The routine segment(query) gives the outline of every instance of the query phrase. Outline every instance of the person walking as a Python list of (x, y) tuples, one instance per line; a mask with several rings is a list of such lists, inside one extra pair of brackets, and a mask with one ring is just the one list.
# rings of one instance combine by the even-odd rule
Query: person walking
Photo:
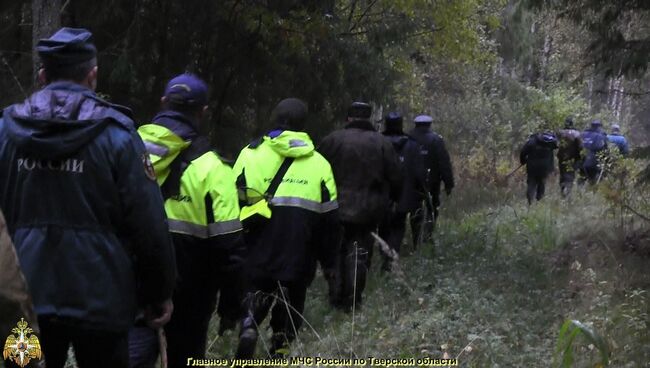
[[(393, 202), (382, 223), (379, 228), (379, 236), (384, 239), (395, 253), (399, 255), (406, 228), (406, 218), (409, 213), (414, 214), (421, 204), (421, 192), (424, 185), (424, 170), (418, 143), (408, 135), (403, 132), (403, 120), (402, 115), (396, 112), (391, 112), (385, 118), (384, 130), (382, 134), (391, 142), (398, 156), (401, 167), (402, 189), (398, 202)], [(390, 272), (393, 261), (389, 256), (383, 254), (382, 270)]]
[(347, 311), (362, 304), (362, 294), (365, 288), (368, 271), (370, 267), (374, 241), (371, 232), (375, 231), (389, 209), (390, 202), (397, 202), (400, 196), (402, 183), (399, 159), (390, 141), (375, 129), (370, 120), (372, 110), (369, 104), (361, 102), (355, 102), (348, 108), (347, 123), (344, 128), (333, 132), (323, 139), (318, 150), (331, 164), (338, 185), (340, 213), (340, 218), (343, 228), (343, 243), (341, 249), (339, 270), (342, 281), (339, 297), (333, 301), (335, 306)]
[(535, 200), (540, 201), (543, 197), (545, 193), (545, 183), (548, 176), (554, 168), (553, 150), (558, 149), (557, 141), (557, 137), (550, 131), (543, 132), (531, 135), (521, 150), (520, 155), (520, 164), (526, 165), (527, 177), (527, 188), (526, 195), (529, 205)]
[(607, 137), (605, 133), (602, 129), (602, 122), (597, 119), (591, 122), (590, 127), (583, 131), (581, 135), (584, 157), (581, 166), (581, 172), (580, 185), (587, 181), (592, 185), (597, 184), (602, 178), (606, 153), (608, 148), (607, 141)]
[(571, 191), (575, 180), (576, 172), (580, 169), (582, 146), (581, 133), (574, 128), (574, 120), (569, 116), (565, 121), (565, 127), (559, 131), (559, 146), (557, 154), (559, 170), (559, 182), (562, 196), (567, 197)]
[(169, 320), (173, 307), (170, 299), (175, 278), (175, 262), (162, 200), (153, 169), (143, 143), (137, 134), (129, 109), (106, 102), (95, 94), (98, 72), (95, 46), (90, 31), (77, 28), (62, 28), (49, 38), (38, 41), (36, 49), (44, 67), (37, 74), (44, 87), (21, 103), (5, 108), (0, 123), (0, 206), (5, 212), (7, 226), (32, 295), (40, 329), (41, 345), (48, 368), (63, 368), (71, 343), (79, 367), (128, 367), (128, 330), (133, 324), (138, 300), (143, 305), (149, 325), (157, 329)]
[(444, 183), (445, 193), (450, 196), (455, 185), (451, 161), (443, 137), (430, 129), (434, 119), (428, 115), (419, 115), (414, 120), (414, 127), (408, 134), (415, 139), (420, 146), (420, 153), (422, 157), (424, 173), (423, 172), (425, 186), (420, 190), (421, 196), (420, 202), (424, 201), (426, 210), (417, 212), (411, 217), (411, 228), (415, 247), (422, 241), (432, 238), (433, 229), (439, 214), (441, 184)]
[(308, 110), (304, 102), (296, 98), (288, 98), (279, 102), (270, 116), (275, 129), (262, 137), (253, 141), (241, 151), (234, 166), (242, 208), (240, 216), (244, 226), (248, 255), (245, 265), (248, 288), (244, 302), (246, 313), (242, 321), (236, 358), (253, 358), (258, 338), (258, 329), (270, 311), (272, 315), (270, 325), (273, 332), (268, 353), (275, 358), (289, 354), (289, 345), (295, 338), (302, 324), (307, 290), (315, 276), (317, 261), (321, 262), (326, 279), (331, 282), (336, 281), (336, 263), (340, 242), (340, 227), (338, 220), (337, 188), (330, 164), (314, 148), (311, 138), (305, 132)]
[(198, 132), (204, 119), (208, 102), (208, 88), (205, 82), (194, 74), (181, 74), (168, 81), (162, 99), (162, 110), (153, 119), (151, 124), (142, 125), (138, 130), (153, 161), (165, 203), (165, 208), (176, 253), (179, 278), (173, 297), (175, 312), (165, 330), (167, 336), (169, 367), (186, 367), (187, 358), (201, 359), (205, 357), (209, 323), (216, 306), (218, 294), (222, 300), (225, 296), (223, 290), (226, 286), (235, 293), (227, 292), (228, 301), (219, 303), (229, 307), (221, 311), (227, 325), (244, 317), (241, 305), (243, 298), (242, 270), (245, 253), (239, 211), (238, 195), (233, 172), (212, 149), (207, 138)]

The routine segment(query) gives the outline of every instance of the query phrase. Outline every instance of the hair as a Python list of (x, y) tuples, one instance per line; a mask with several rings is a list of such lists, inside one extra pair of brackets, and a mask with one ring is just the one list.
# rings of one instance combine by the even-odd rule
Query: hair
[(97, 66), (97, 58), (93, 57), (92, 59), (76, 64), (64, 66), (45, 65), (44, 67), (46, 76), (48, 82), (52, 82), (62, 80), (67, 80), (77, 82), (83, 81), (92, 69)]
[(198, 104), (200, 105), (191, 104), (177, 103), (167, 100), (165, 107), (170, 110), (185, 114), (191, 115), (196, 114), (202, 111), (205, 105)]

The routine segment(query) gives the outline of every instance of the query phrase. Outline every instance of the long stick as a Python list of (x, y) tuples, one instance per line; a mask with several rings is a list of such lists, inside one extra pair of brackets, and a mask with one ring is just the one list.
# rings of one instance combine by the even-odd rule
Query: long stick
[(167, 341), (166, 336), (164, 332), (164, 329), (162, 327), (157, 329), (158, 338), (159, 344), (159, 348), (161, 364), (161, 368), (168, 368), (167, 345)]
[(510, 177), (522, 167), (524, 166), (524, 164), (520, 164), (518, 167), (513, 170), (508, 174), (505, 177), (506, 180)]

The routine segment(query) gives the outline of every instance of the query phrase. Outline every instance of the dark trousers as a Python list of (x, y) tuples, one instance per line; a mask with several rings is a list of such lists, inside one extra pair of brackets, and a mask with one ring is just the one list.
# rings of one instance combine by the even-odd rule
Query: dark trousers
[(159, 349), (159, 344), (157, 331), (145, 325), (144, 322), (140, 322), (130, 330), (128, 335), (129, 345), (129, 368), (155, 368), (158, 359)]
[(301, 282), (287, 282), (270, 279), (255, 279), (250, 281), (250, 290), (247, 294), (244, 303), (246, 314), (242, 322), (242, 334), (247, 333), (248, 340), (241, 339), (237, 351), (236, 357), (242, 359), (248, 359), (253, 357), (255, 350), (258, 328), (271, 310), (271, 316), (270, 325), (273, 331), (273, 335), (270, 347), (270, 354), (275, 354), (278, 349), (285, 347), (294, 339), (303, 322), (302, 314), (304, 310), (307, 289), (307, 285)]
[(565, 161), (559, 163), (559, 182), (562, 196), (566, 197), (570, 194), (575, 180), (575, 176), (576, 170), (574, 161)]
[(47, 368), (64, 368), (70, 343), (73, 346), (78, 367), (83, 368), (90, 367), (105, 368), (129, 368), (128, 339), (127, 332), (115, 332), (91, 330), (60, 322), (44, 317), (39, 318), (40, 332), (39, 337)]
[(339, 262), (339, 266), (341, 281), (340, 297), (336, 305), (348, 311), (355, 303), (358, 307), (362, 302), (362, 294), (366, 284), (367, 275), (371, 265), (371, 261), (374, 242), (371, 232), (375, 230), (376, 225), (372, 224), (359, 224), (343, 223), (343, 240)]
[[(406, 220), (407, 212), (390, 212), (379, 228), (379, 236), (386, 241), (391, 248), (398, 254), (400, 253), (401, 245), (405, 234), (406, 226)], [(382, 269), (388, 271), (390, 270), (391, 258), (382, 253), (383, 259)]]
[(540, 200), (543, 198), (545, 191), (545, 187), (546, 175), (537, 175), (529, 173), (527, 177), (527, 192), (526, 192), (528, 203), (531, 204), (533, 199)]
[(583, 167), (581, 171), (581, 176), (579, 180), (579, 185), (583, 185), (587, 180), (591, 186), (597, 184), (598, 180), (601, 178), (602, 174), (601, 175), (602, 169), (598, 166), (591, 166), (589, 167)]
[(178, 276), (178, 282), (173, 296), (174, 310), (170, 321), (165, 327), (167, 338), (169, 367), (173, 368), (186, 366), (187, 358), (203, 359), (205, 355), (208, 329), (209, 323), (217, 302), (217, 296), (224, 285), (229, 284), (239, 292), (231, 290), (227, 293), (222, 293), (220, 297), (224, 298), (228, 294), (229, 301), (223, 303), (222, 311), (225, 317), (238, 321), (243, 315), (241, 304), (243, 293), (241, 282), (241, 272), (239, 268), (234, 266), (231, 261), (232, 252), (202, 244), (191, 244), (175, 241)]

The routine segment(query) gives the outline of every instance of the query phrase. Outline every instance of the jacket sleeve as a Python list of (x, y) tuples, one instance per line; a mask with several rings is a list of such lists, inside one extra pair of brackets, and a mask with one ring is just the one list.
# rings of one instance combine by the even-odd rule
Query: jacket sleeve
[(389, 186), (389, 191), (390, 199), (395, 202), (399, 201), (402, 189), (403, 182), (402, 179), (402, 168), (398, 156), (389, 140), (382, 136), (383, 144), (383, 162), (384, 170)]
[(341, 226), (339, 221), (336, 186), (331, 168), (327, 168), (327, 173), (323, 180), (321, 187), (322, 199), (324, 210), (319, 216), (318, 224), (314, 233), (314, 237), (317, 246), (318, 258), (324, 270), (335, 270), (336, 268), (341, 246), (342, 234)]
[(154, 177), (150, 177), (146, 172), (150, 163), (143, 144), (137, 133), (133, 132), (130, 138), (123, 148), (118, 151), (116, 173), (122, 209), (124, 234), (132, 248), (134, 254), (141, 301), (146, 304), (152, 304), (161, 302), (171, 297), (174, 286), (176, 274), (175, 257), (163, 204), (161, 193)]
[(453, 170), (449, 153), (442, 138), (439, 138), (439, 142), (436, 145), (437, 156), (438, 160), (438, 166), (440, 173), (441, 178), (445, 185), (445, 190), (450, 190), (454, 187), (455, 183), (454, 184)]

